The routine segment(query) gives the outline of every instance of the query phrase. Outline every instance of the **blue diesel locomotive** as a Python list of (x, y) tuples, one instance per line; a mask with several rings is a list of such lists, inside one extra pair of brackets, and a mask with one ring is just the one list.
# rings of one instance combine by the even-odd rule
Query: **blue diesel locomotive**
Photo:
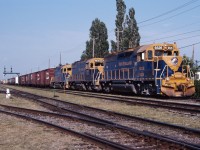
[(104, 90), (108, 92), (111, 91), (116, 91), (131, 92), (136, 94), (155, 95), (164, 95), (172, 97), (177, 97), (190, 96), (195, 93), (194, 80), (192, 73), (189, 66), (182, 65), (183, 59), (180, 55), (179, 49), (178, 49), (176, 44), (169, 44), (166, 43), (162, 44), (151, 44), (138, 47), (135, 49), (130, 49), (116, 54), (112, 54), (104, 58), (104, 78), (99, 82)]

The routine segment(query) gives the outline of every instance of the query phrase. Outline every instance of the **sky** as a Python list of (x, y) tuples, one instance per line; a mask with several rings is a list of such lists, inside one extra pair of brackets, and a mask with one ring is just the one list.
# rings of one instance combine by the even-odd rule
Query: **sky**
[[(112, 40), (116, 40), (114, 29), (115, 29), (116, 9), (116, 0), (0, 0), (0, 79), (4, 79), (12, 77), (14, 75), (3, 75), (4, 67), (5, 66), (8, 73), (12, 65), (13, 72), (24, 74), (48, 68), (50, 63), (50, 67), (56, 67), (60, 61), (60, 53), (61, 55), (61, 64), (72, 63), (79, 60), (82, 53), (86, 47), (85, 43), (89, 38), (89, 30), (94, 19), (97, 18), (104, 22), (108, 31), (108, 41)], [(200, 55), (199, 51), (200, 47), (200, 0), (124, 0), (126, 7), (126, 14), (132, 6), (135, 10), (135, 18), (138, 24), (139, 30), (141, 37), (141, 45), (153, 43), (161, 43), (165, 42), (172, 43), (176, 42), (182, 54), (192, 58), (192, 52), (193, 46), (188, 46), (194, 44), (195, 56), (195, 60), (200, 60)]]

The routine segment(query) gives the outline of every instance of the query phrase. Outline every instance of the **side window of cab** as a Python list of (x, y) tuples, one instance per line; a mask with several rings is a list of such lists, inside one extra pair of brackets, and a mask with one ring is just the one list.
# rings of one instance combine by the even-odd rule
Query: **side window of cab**
[(152, 60), (153, 56), (153, 54), (152, 50), (148, 50), (148, 60)]
[(90, 68), (93, 68), (93, 63), (91, 63), (90, 66)]
[(174, 51), (174, 56), (179, 56), (179, 52), (178, 51)]

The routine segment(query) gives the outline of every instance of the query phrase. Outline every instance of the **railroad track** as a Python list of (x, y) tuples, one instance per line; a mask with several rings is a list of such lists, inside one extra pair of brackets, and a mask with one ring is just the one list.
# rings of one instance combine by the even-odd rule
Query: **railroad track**
[[(130, 105), (149, 106), (147, 107), (161, 108), (174, 111), (176, 113), (181, 113), (185, 115), (193, 115), (200, 114), (200, 103), (198, 102), (194, 104), (189, 103), (173, 102), (165, 100), (166, 101), (160, 100), (158, 100), (150, 98), (132, 97), (128, 96), (114, 95), (99, 93), (92, 92), (78, 91), (74, 91), (70, 90), (64, 91), (60, 89), (54, 89), (53, 91), (57, 92), (58, 93), (62, 93), (66, 92), (67, 94), (71, 94), (84, 97), (89, 97), (107, 100), (112, 101), (120, 102), (122, 103), (126, 103)], [(45, 90), (50, 91), (50, 89), (42, 89), (40, 90)], [(51, 90), (52, 92), (52, 89)]]
[(177, 139), (180, 141), (186, 142), (187, 144), (188, 140), (190, 143), (199, 145), (200, 143), (199, 134), (200, 136), (200, 131), (196, 129), (188, 128), (176, 125), (151, 120), (138, 117), (134, 117), (113, 112), (105, 110), (98, 109), (85, 106), (62, 101), (49, 98), (32, 94), (24, 92), (19, 92), (19, 90), (16, 94), (21, 97), (31, 99), (37, 102), (38, 102), (42, 103), (46, 108), (47, 104), (52, 110), (67, 114), (72, 113), (83, 117), (84, 118), (92, 118), (96, 121), (99, 121), (99, 118), (103, 118), (103, 122), (113, 124), (119, 124), (130, 128), (134, 127), (141, 131), (145, 130), (149, 132), (152, 132), (157, 133), (168, 138)]
[[(60, 121), (59, 124), (55, 121), (59, 121), (58, 117), (59, 118), (64, 118), (64, 116), (62, 116), (55, 114), (44, 112), (37, 112), (33, 110), (25, 110), (30, 112), (28, 113), (22, 113), (14, 111), (15, 112), (11, 111), (0, 110), (0, 112), (6, 114), (14, 116), (25, 119), (27, 120), (36, 122), (40, 124), (46, 125), (46, 126), (54, 128), (62, 132), (63, 133), (70, 134), (80, 137), (78, 138), (83, 138), (87, 140), (87, 141), (89, 140), (95, 142), (96, 146), (93, 144), (92, 143), (92, 147), (90, 142), (78, 143), (75, 145), (81, 145), (80, 149), (100, 149), (104, 148), (119, 149), (128, 149), (128, 147), (109, 141), (105, 139), (100, 138), (96, 136), (91, 135), (87, 133), (85, 133), (78, 131), (70, 129), (71, 127), (72, 129), (74, 125), (68, 126), (67, 128), (63, 125), (59, 125), (65, 122), (64, 121)], [(71, 117), (65, 116), (65, 117), (66, 119)], [(78, 118), (73, 118), (73, 120), (76, 119)], [(23, 109), (20, 111), (24, 111)], [(53, 115), (54, 117), (53, 119), (52, 117)], [(57, 118), (56, 120), (55, 118), (56, 116)], [(43, 114), (44, 116), (40, 115)], [(69, 124), (70, 123), (66, 124), (69, 125)], [(33, 114), (30, 113), (32, 112)]]
[(108, 147), (116, 149), (200, 149), (200, 146), (193, 144), (180, 141), (155, 134), (150, 132), (144, 131), (140, 131), (130, 128), (111, 122), (106, 122), (99, 120), (95, 122), (93, 118), (84, 119), (80, 117), (71, 115), (66, 115), (49, 112), (39, 111), (34, 110), (2, 105), (0, 107), (0, 112), (30, 120), (31, 120), (47, 125), (66, 132), (74, 134), (80, 137), (86, 138)]
[[(145, 98), (139, 98), (123, 96), (115, 95), (110, 95), (95, 93), (88, 92), (74, 91), (68, 91), (65, 93), (70, 94), (71, 94), (79, 96), (97, 98), (107, 100), (120, 102), (129, 104), (134, 105), (150, 106), (151, 107), (161, 108), (178, 111), (194, 114), (195, 113), (200, 114), (200, 103), (192, 104), (176, 102), (172, 102), (160, 100), (156, 100)], [(56, 88), (56, 92), (61, 93), (63, 93), (63, 90), (57, 89)]]

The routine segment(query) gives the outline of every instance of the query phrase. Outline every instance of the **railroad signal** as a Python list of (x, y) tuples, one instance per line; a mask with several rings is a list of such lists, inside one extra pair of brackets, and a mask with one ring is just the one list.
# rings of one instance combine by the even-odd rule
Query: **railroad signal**
[(4, 65), (4, 73), (3, 71), (4, 76), (8, 74), (17, 74), (19, 77), (20, 73), (13, 72), (12, 67), (11, 65), (11, 71), (10, 72), (6, 72), (6, 67)]

